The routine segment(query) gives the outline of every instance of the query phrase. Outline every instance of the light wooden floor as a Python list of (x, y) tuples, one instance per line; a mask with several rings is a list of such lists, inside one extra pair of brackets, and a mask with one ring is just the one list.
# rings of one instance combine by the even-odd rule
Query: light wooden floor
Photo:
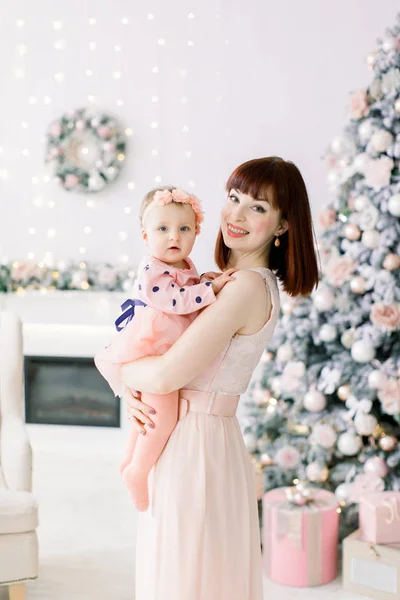
[[(136, 518), (119, 477), (117, 466), (124, 442), (120, 431), (114, 430), (37, 426), (28, 426), (34, 452), (34, 487), (39, 501), (40, 519), (39, 535), (40, 551), (40, 576), (38, 580), (27, 583), (27, 600), (134, 600), (134, 553)], [(345, 595), (338, 580), (332, 584), (319, 588), (297, 589), (281, 587), (265, 580), (265, 600), (363, 600), (360, 596)], [(8, 599), (6, 589), (0, 587), (0, 600)]]

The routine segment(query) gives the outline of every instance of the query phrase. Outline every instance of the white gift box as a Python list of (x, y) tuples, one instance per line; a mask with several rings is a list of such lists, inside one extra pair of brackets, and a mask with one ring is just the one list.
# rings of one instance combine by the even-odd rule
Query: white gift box
[(377, 600), (394, 600), (400, 598), (400, 544), (381, 545), (373, 544), (362, 539), (360, 530), (356, 530), (343, 541), (343, 586), (349, 591), (364, 595)]

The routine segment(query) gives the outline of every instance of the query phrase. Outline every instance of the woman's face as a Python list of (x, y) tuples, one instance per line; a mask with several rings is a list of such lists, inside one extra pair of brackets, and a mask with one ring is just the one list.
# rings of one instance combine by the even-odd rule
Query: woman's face
[(257, 256), (268, 252), (275, 235), (279, 235), (285, 231), (287, 226), (280, 226), (281, 214), (279, 210), (275, 210), (269, 200), (259, 200), (232, 188), (229, 193), (221, 214), (221, 229), (225, 245), (230, 248), (233, 256), (253, 254)]

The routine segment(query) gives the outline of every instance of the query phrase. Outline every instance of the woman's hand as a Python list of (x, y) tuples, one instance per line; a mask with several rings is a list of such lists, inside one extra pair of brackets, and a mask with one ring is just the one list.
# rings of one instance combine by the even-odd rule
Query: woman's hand
[(215, 272), (209, 271), (211, 272), (206, 272), (202, 274), (199, 281), (203, 283), (207, 281), (212, 281), (221, 275), (223, 274), (219, 272)]
[(151, 414), (155, 414), (156, 412), (153, 408), (143, 403), (141, 399), (141, 392), (135, 390), (131, 390), (126, 387), (122, 398), (126, 404), (129, 415), (128, 419), (132, 421), (134, 426), (142, 435), (146, 435), (146, 431), (143, 425), (147, 424), (154, 429), (154, 423), (148, 415)]
[(214, 294), (218, 294), (221, 290), (228, 282), (232, 281), (234, 280), (230, 277), (239, 269), (233, 268), (232, 268), (225, 271), (220, 275), (213, 280), (212, 282), (212, 286), (214, 293)]

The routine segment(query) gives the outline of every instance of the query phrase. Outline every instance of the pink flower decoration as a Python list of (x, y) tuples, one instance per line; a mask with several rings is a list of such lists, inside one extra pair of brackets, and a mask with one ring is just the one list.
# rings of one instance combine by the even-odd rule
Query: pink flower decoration
[(361, 89), (353, 93), (350, 98), (350, 111), (352, 118), (356, 119), (360, 119), (368, 114), (369, 110), (366, 91)]
[(49, 133), (54, 137), (59, 137), (59, 136), (61, 133), (62, 129), (59, 123), (58, 122), (54, 122), (50, 125), (49, 129)]
[(390, 183), (391, 172), (394, 166), (393, 160), (387, 156), (381, 156), (378, 160), (370, 159), (366, 164), (364, 168), (364, 173), (367, 185), (375, 190), (379, 190)]
[(383, 384), (377, 393), (378, 397), (382, 404), (382, 407), (385, 412), (390, 415), (396, 415), (400, 413), (400, 383), (399, 379), (392, 378), (388, 378)]
[(167, 190), (160, 190), (155, 193), (153, 201), (148, 205), (143, 214), (142, 220), (144, 220), (146, 213), (155, 205), (163, 206), (170, 203), (175, 202), (186, 204), (190, 204), (195, 214), (196, 220), (196, 234), (200, 233), (200, 225), (204, 220), (204, 214), (199, 200), (195, 195), (186, 193), (183, 189), (175, 189), (171, 192)]
[(348, 256), (342, 256), (338, 258), (335, 258), (328, 264), (327, 269), (327, 278), (330, 284), (336, 287), (340, 287), (349, 279), (351, 275), (354, 271), (357, 265), (358, 264)]
[(13, 267), (11, 274), (11, 278), (16, 282), (20, 282), (27, 281), (30, 279), (38, 276), (38, 271), (36, 265), (31, 263), (19, 263), (17, 267)]
[(99, 276), (99, 282), (103, 285), (114, 285), (116, 282), (117, 277), (117, 273), (116, 269), (109, 267), (105, 267), (100, 271)]
[(105, 126), (100, 126), (97, 130), (98, 135), (103, 139), (106, 139), (112, 136), (112, 132), (109, 127)]
[(301, 379), (304, 375), (305, 371), (305, 364), (301, 361), (289, 361), (286, 365), (280, 378), (280, 384), (282, 388), (286, 391), (295, 391), (299, 387), (301, 383)]
[(275, 461), (281, 468), (288, 469), (293, 469), (297, 467), (300, 461), (300, 455), (297, 449), (291, 446), (286, 446), (277, 451), (275, 457)]
[(382, 302), (376, 302), (372, 307), (370, 315), (370, 318), (373, 324), (377, 326), (384, 331), (388, 332), (395, 331), (400, 328), (400, 306), (397, 302), (390, 305), (386, 305)]
[(363, 495), (370, 492), (383, 491), (385, 486), (384, 482), (382, 478), (372, 473), (365, 473), (357, 475), (353, 483), (351, 484), (349, 498), (351, 502), (358, 503)]
[(327, 228), (332, 225), (336, 222), (336, 218), (337, 212), (333, 209), (328, 209), (323, 211), (322, 211), (319, 216), (319, 221), (320, 225), (323, 230), (327, 229)]
[(66, 188), (71, 188), (75, 186), (79, 183), (80, 180), (79, 179), (76, 175), (72, 174), (67, 174), (65, 178), (64, 184)]

